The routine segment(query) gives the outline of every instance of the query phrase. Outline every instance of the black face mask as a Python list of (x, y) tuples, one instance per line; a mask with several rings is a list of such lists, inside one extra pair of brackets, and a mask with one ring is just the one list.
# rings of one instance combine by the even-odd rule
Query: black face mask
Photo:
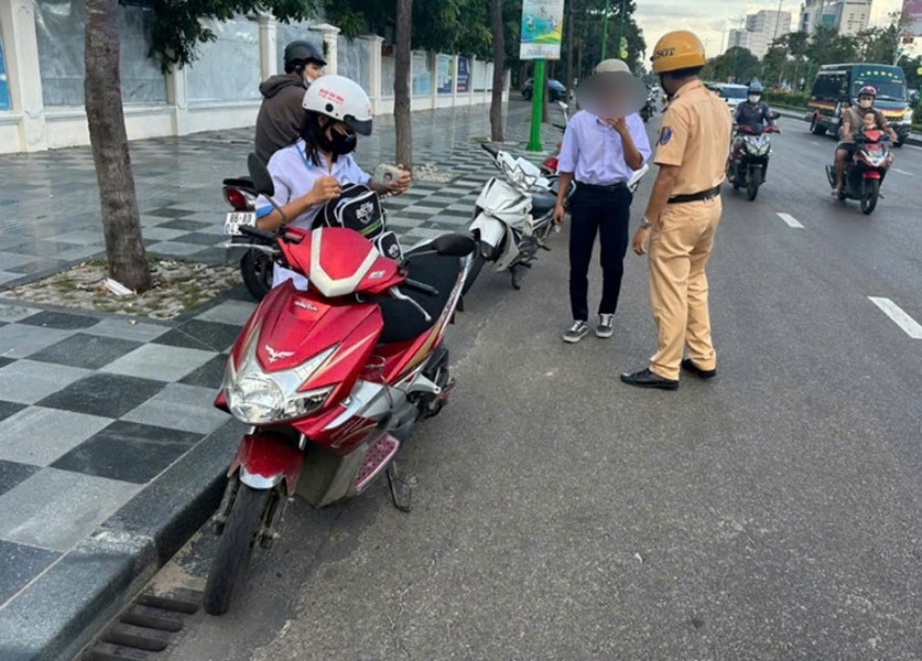
[(331, 130), (332, 140), (329, 141), (330, 145), (329, 149), (333, 154), (340, 155), (347, 155), (354, 151), (357, 145), (357, 138), (356, 134), (351, 132), (344, 134), (337, 130)]

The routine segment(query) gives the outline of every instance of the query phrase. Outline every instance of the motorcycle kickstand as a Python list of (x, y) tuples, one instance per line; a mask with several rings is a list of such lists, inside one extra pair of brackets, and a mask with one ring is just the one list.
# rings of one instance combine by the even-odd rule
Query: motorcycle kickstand
[(393, 506), (399, 510), (407, 513), (411, 512), (412, 487), (409, 483), (401, 478), (395, 461), (392, 461), (389, 465), (386, 470)]

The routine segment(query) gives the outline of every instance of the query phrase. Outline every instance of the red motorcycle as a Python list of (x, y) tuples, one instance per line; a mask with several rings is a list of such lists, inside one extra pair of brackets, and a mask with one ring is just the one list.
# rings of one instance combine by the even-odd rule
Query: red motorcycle
[[(278, 263), (309, 278), (308, 290), (299, 290), (289, 281), (269, 291), (243, 328), (228, 359), (223, 383), (215, 405), (250, 426), (229, 466), (229, 482), (213, 523), (222, 536), (205, 588), (204, 605), (208, 614), (224, 614), (243, 582), (254, 545), (268, 548), (278, 536), (284, 510), (296, 495), (318, 508), (361, 494), (381, 473), (387, 473), (395, 506), (409, 509), (409, 488), (396, 474), (394, 458), (418, 419), (435, 416), (446, 403), (453, 384), (449, 370), (449, 353), (442, 340), (461, 300), (461, 291), (476, 245), (469, 235), (449, 234), (413, 248), (400, 263), (381, 255), (372, 243), (353, 230), (341, 228), (302, 229), (283, 225), (277, 233), (232, 223), (225, 231), (250, 237), (256, 246)], [(272, 178), (258, 157), (250, 155), (250, 170), (256, 190), (270, 199), (273, 194)]]
[[(871, 214), (875, 209), (880, 196), (880, 187), (893, 161), (891, 150), (891, 140), (885, 132), (875, 129), (867, 129), (857, 133), (855, 137), (856, 148), (854, 158), (846, 164), (845, 184), (839, 195), (840, 200), (852, 199), (859, 200), (862, 212), (867, 215)], [(826, 166), (829, 184), (835, 189), (836, 181), (834, 166)]]

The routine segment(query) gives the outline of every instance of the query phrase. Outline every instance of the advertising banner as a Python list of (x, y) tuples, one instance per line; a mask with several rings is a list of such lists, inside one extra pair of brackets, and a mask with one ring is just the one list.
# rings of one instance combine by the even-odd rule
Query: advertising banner
[(1, 40), (0, 43), (0, 110), (10, 110), (10, 103), (7, 76), (5, 66), (5, 62), (3, 54), (3, 45)]
[(523, 0), (523, 7), (521, 25), (520, 59), (544, 59), (555, 60), (560, 59), (560, 55), (564, 12), (564, 0)]
[(470, 60), (465, 57), (459, 57), (458, 64), (457, 93), (466, 93), (470, 92)]
[(918, 37), (922, 37), (922, 0), (904, 0), (903, 5), (903, 17), (907, 19), (907, 24), (902, 33), (907, 36)]
[(436, 61), (437, 94), (451, 94), (453, 81), (452, 62), (452, 56), (438, 53)]

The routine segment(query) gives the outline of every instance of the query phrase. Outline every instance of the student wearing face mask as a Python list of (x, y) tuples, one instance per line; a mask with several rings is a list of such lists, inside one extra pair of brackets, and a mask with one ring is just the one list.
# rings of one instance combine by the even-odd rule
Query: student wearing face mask
[(853, 159), (856, 149), (856, 145), (854, 141), (854, 132), (864, 130), (864, 116), (873, 115), (875, 127), (887, 133), (892, 141), (896, 142), (898, 138), (883, 113), (873, 108), (878, 91), (872, 86), (866, 86), (859, 89), (858, 100), (858, 107), (845, 110), (842, 115), (842, 123), (840, 141), (837, 145), (835, 155), (835, 170), (837, 185), (833, 192), (833, 196), (839, 197), (843, 188), (846, 159)]
[(266, 163), (276, 151), (293, 143), (300, 136), (304, 115), (302, 104), (304, 93), (310, 84), (322, 76), (326, 62), (321, 50), (308, 41), (300, 40), (287, 44), (284, 53), (284, 64), (285, 74), (272, 76), (262, 83), (259, 88), (263, 98), (257, 119), (255, 135), (255, 151)]
[[(289, 225), (310, 229), (315, 218), (326, 203), (339, 197), (344, 184), (360, 184), (368, 186), (378, 193), (402, 194), (410, 187), (410, 173), (405, 171), (388, 187), (371, 182), (372, 176), (360, 168), (351, 155), (357, 144), (357, 135), (370, 135), (372, 130), (372, 113), (370, 101), (364, 90), (352, 80), (341, 76), (324, 76), (313, 83), (303, 95), (302, 108), (302, 129), (295, 143), (276, 152), (269, 161), (268, 168), (274, 184), (273, 202), (284, 211), (284, 217), (261, 195), (256, 205), (259, 228), (275, 231), (286, 219)], [(306, 288), (306, 280), (301, 276), (276, 264), (273, 287), (292, 279), (299, 288)]]

